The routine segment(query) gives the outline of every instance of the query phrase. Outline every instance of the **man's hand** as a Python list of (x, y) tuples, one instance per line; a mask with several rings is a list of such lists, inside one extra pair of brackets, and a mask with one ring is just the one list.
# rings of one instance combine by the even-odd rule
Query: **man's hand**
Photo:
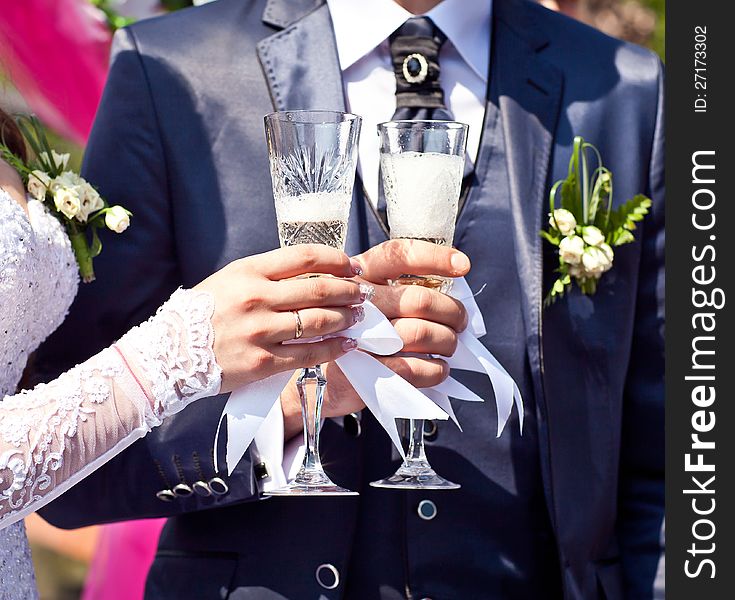
[[(434, 275), (449, 277), (463, 277), (470, 269), (470, 262), (467, 256), (455, 249), (415, 240), (393, 240), (383, 243), (356, 257), (363, 269), (362, 279), (374, 285), (376, 293), (373, 302), (393, 324), (404, 342), (403, 353), (427, 354), (450, 357), (456, 349), (457, 335), (467, 327), (467, 315), (463, 305), (451, 297), (431, 289), (414, 285), (389, 286), (388, 281), (397, 279), (401, 274)], [(444, 381), (449, 374), (449, 367), (443, 359), (395, 355), (376, 358), (418, 388), (431, 387)], [(335, 363), (325, 366), (328, 384), (322, 413), (324, 417), (342, 416), (361, 409), (365, 406)], [(285, 440), (298, 434), (302, 426), (299, 400), (293, 378), (281, 396), (285, 427)]]

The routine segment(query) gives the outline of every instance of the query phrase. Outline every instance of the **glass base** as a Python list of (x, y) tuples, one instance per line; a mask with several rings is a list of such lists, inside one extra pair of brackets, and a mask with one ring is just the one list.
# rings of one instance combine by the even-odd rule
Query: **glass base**
[(416, 467), (410, 467), (403, 464), (394, 475), (388, 478), (377, 481), (371, 482), (370, 486), (378, 488), (391, 489), (412, 489), (435, 490), (444, 490), (459, 489), (461, 486), (440, 476), (427, 464), (426, 466)]
[(307, 474), (302, 472), (290, 483), (280, 488), (264, 493), (264, 497), (273, 496), (354, 496), (359, 495), (358, 493), (334, 484), (325, 473), (311, 473)]
[(358, 493), (336, 485), (337, 484), (319, 486), (296, 484), (292, 484), (264, 493), (263, 497), (278, 496), (355, 496), (359, 495)]

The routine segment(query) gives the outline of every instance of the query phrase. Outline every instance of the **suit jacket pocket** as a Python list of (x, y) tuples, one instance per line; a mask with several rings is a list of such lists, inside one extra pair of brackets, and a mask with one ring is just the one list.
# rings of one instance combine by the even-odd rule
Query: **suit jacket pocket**
[(146, 582), (145, 600), (225, 600), (229, 595), (238, 560), (236, 553), (219, 552), (181, 552), (164, 550), (157, 553)]
[(600, 598), (607, 600), (624, 600), (621, 565), (619, 559), (598, 561), (595, 565), (599, 590), (600, 590)]

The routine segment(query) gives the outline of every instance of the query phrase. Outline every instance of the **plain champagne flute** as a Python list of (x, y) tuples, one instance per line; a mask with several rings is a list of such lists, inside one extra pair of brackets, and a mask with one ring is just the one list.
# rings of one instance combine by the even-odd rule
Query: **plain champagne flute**
[[(329, 111), (288, 111), (271, 113), (264, 118), (279, 235), (281, 246), (318, 243), (344, 250), (356, 165), (361, 118), (352, 114)], [(319, 434), (322, 405), (327, 382), (320, 365), (302, 369), (297, 381), (304, 425), (305, 456), (301, 467), (294, 480), (283, 487), (267, 493), (272, 496), (339, 495), (356, 495), (356, 493), (334, 484), (323, 470), (319, 452)]]
[[(377, 129), (380, 140), (380, 166), (391, 239), (417, 239), (447, 246), (452, 246), (464, 171), (465, 152), (468, 126), (459, 122), (446, 121), (394, 121), (380, 124)], [(409, 419), (409, 442), (405, 460), (393, 476), (370, 483), (372, 487), (407, 489), (456, 489), (461, 486), (438, 475), (431, 466), (426, 456), (424, 441), (424, 420)], [(397, 285), (420, 285), (447, 293), (451, 287), (452, 280), (441, 277), (405, 274), (390, 284)]]

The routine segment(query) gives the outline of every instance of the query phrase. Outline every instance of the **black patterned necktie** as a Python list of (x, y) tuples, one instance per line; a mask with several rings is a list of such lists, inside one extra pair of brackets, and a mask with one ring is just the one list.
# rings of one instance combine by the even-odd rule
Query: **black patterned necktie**
[(439, 81), (440, 70), (439, 54), (446, 37), (429, 17), (415, 17), (409, 19), (389, 37), (391, 57), (396, 81), (396, 109), (392, 120), (408, 120), (427, 119), (454, 120), (444, 101), (444, 94)]
[[(429, 17), (415, 17), (409, 19), (389, 37), (390, 51), (396, 82), (396, 110), (391, 120), (454, 120), (445, 103), (444, 94), (439, 81), (440, 70), (439, 61), (439, 54), (446, 37)], [(386, 203), (381, 175), (379, 179), (377, 210), (382, 221), (388, 227)]]

